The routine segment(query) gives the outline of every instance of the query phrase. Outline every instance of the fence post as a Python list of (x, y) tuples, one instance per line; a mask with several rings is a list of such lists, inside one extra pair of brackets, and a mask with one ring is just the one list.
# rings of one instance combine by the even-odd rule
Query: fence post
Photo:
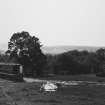
[(19, 67), (20, 76), (20, 80), (23, 80), (23, 66), (21, 64)]

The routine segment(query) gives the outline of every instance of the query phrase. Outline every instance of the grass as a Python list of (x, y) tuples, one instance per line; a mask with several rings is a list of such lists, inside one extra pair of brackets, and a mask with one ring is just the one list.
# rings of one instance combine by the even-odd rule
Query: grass
[[(54, 92), (50, 93), (52, 92), (40, 92), (39, 89), (40, 84), (38, 83), (32, 83), (34, 84), (30, 83), (31, 84), (27, 83), (20, 83), (16, 84), (13, 84), (9, 86), (5, 89), (5, 93), (10, 97), (11, 97), (13, 102), (17, 104), (15, 105), (24, 105), (25, 102), (25, 105), (104, 105), (105, 103), (105, 87), (103, 86), (75, 86), (63, 87), (63, 88), (61, 87), (58, 91)], [(7, 99), (8, 101), (8, 96)], [(9, 101), (11, 101), (10, 99)]]
[(87, 75), (69, 75), (63, 76), (59, 75), (55, 76), (57, 75), (50, 77), (44, 77), (39, 79), (53, 80), (57, 80), (68, 81), (88, 81), (101, 82), (105, 82), (105, 77), (98, 77), (94, 74), (89, 74)]
[[(0, 105), (105, 105), (105, 85), (85, 85), (71, 86), (59, 87), (58, 91), (54, 92), (41, 92), (39, 89), (41, 85), (41, 83), (18, 83), (14, 83), (14, 82), (2, 79), (0, 79)], [(88, 75), (85, 77), (82, 75), (78, 76), (69, 76), (64, 77), (60, 76), (51, 78), (51, 77), (47, 79), (58, 79), (62, 78), (63, 81), (64, 79), (71, 80), (75, 80), (80, 79), (81, 81), (84, 77), (84, 80), (89, 80), (98, 81), (99, 79), (103, 79), (104, 81), (104, 78), (94, 77), (96, 76), (90, 75), (90, 76)], [(44, 79), (46, 79), (45, 77)]]

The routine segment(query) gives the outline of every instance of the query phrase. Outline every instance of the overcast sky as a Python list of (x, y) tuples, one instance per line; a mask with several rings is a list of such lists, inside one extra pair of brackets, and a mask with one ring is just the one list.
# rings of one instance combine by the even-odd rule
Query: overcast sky
[(57, 45), (76, 45), (101, 46), (105, 46), (105, 0), (0, 0), (0, 44), (7, 43), (14, 32), (28, 31), (29, 33), (38, 37), (42, 43), (42, 44), (46, 46)]

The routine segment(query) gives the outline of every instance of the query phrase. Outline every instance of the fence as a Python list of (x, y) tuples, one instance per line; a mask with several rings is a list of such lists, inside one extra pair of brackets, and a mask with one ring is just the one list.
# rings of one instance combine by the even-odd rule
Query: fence
[(23, 81), (23, 66), (19, 64), (11, 63), (0, 63), (0, 78), (6, 78), (10, 79), (15, 80)]

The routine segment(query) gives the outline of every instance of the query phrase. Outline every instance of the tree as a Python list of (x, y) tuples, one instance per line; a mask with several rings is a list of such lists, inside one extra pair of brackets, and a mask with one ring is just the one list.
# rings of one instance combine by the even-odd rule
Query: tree
[(70, 52), (64, 52), (66, 53), (61, 53), (63, 54), (58, 55), (55, 65), (54, 69), (55, 67), (55, 69), (54, 73), (57, 74), (69, 75), (70, 74), (78, 74), (77, 71), (78, 73), (77, 69), (78, 67), (78, 63), (74, 60), (72, 55), (70, 55)]
[(46, 61), (46, 56), (42, 53), (41, 49), (40, 49), (42, 45), (40, 43), (39, 39), (37, 37), (33, 36), (32, 36), (27, 32), (23, 31), (23, 32), (14, 33), (11, 37), (9, 42), (8, 43), (8, 51), (6, 51), (10, 53), (10, 58), (16, 58), (17, 62), (21, 63), (24, 67), (24, 68), (31, 67), (30, 69), (32, 70), (32, 74), (34, 74), (35, 71), (37, 75), (41, 75), (42, 73), (43, 66), (45, 65)]
[(104, 61), (105, 59), (105, 49), (103, 48), (101, 48), (97, 50), (96, 53), (100, 61)]
[(105, 48), (101, 48), (96, 51), (96, 52), (98, 59), (100, 63), (99, 62), (99, 67), (100, 71), (104, 71), (105, 73)]

